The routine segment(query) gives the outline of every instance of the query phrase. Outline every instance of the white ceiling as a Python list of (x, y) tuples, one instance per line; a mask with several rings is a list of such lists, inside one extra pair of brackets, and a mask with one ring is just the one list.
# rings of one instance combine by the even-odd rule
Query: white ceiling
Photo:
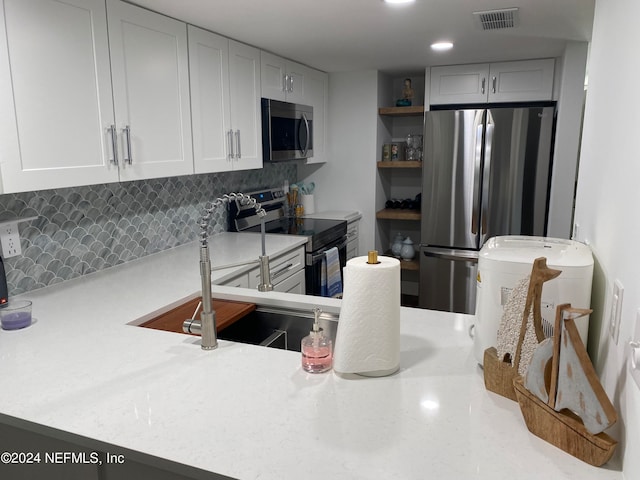
[[(595, 0), (418, 0), (413, 4), (402, 6), (390, 6), (378, 0), (131, 0), (131, 2), (202, 27), (282, 56), (328, 72), (375, 69), (391, 72), (421, 70), (426, 66), (560, 56), (567, 41), (590, 41)], [(519, 7), (520, 26), (509, 30), (483, 31), (474, 25), (473, 11)], [(454, 49), (444, 53), (433, 53), (429, 47), (432, 42), (445, 39), (455, 43)]]

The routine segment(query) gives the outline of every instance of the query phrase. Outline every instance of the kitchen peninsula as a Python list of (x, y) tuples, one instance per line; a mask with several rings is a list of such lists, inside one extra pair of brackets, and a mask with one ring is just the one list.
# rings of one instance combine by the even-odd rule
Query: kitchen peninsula
[[(84, 478), (222, 478), (283, 480), (288, 479), (540, 479), (623, 479), (616, 460), (602, 468), (591, 467), (528, 433), (516, 404), (486, 391), (473, 355), (468, 329), (472, 316), (403, 308), (401, 316), (401, 371), (384, 378), (342, 377), (332, 373), (309, 375), (300, 368), (300, 353), (222, 341), (216, 351), (201, 351), (198, 337), (137, 327), (143, 318), (199, 295), (198, 246), (193, 243), (20, 296), (32, 300), (35, 323), (25, 330), (0, 332), (0, 450), (10, 450), (11, 442), (3, 432), (14, 429), (50, 438), (51, 450), (63, 450), (111, 453), (124, 464), (63, 466), (93, 469)], [(245, 300), (261, 304), (338, 312), (341, 300), (214, 286), (214, 297)], [(259, 243), (259, 236), (251, 234), (220, 234), (211, 239), (213, 266), (243, 260), (229, 257), (234, 252), (250, 261), (237, 236)], [(267, 236), (267, 249), (270, 257), (295, 246), (290, 236)], [(213, 273), (218, 283), (239, 273), (236, 268)], [(45, 467), (55, 473), (59, 465), (20, 465), (21, 473)], [(15, 466), (0, 464), (0, 478), (12, 478), (3, 474)]]

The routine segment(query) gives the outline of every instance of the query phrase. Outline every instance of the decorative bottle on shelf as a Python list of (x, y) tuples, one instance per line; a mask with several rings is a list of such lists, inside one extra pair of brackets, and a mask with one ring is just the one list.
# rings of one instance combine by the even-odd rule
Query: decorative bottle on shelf
[(403, 241), (401, 249), (401, 256), (403, 260), (410, 260), (414, 258), (415, 254), (415, 250), (413, 244), (413, 243), (410, 237), (408, 237)]
[(314, 308), (314, 321), (312, 329), (309, 335), (303, 338), (301, 342), (302, 363), (302, 367), (306, 372), (313, 373), (320, 373), (328, 371), (332, 368), (333, 354), (333, 348), (331, 339), (326, 337), (320, 328), (318, 323), (320, 314), (323, 312), (320, 308)]
[(394, 257), (399, 258), (401, 257), (401, 252), (403, 245), (403, 241), (404, 237), (401, 233), (397, 233), (393, 243), (392, 243), (391, 247), (391, 251)]

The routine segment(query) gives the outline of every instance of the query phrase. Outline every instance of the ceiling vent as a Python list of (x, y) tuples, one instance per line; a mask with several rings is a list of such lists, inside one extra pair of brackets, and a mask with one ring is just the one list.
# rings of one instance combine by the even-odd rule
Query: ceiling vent
[(495, 30), (513, 28), (519, 25), (519, 21), (518, 8), (508, 8), (502, 9), (488, 11), (474, 12), (473, 15), (477, 26), (482, 30), (488, 31), (489, 30)]

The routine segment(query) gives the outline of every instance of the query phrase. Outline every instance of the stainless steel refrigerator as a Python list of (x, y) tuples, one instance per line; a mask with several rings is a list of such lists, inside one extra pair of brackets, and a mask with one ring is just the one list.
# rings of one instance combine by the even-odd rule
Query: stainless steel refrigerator
[(419, 307), (454, 312), (475, 313), (475, 302), (478, 251), (487, 239), (499, 235), (545, 235), (547, 220), (555, 110), (554, 106), (532, 106), (528, 107), (427, 111), (425, 122), (420, 259)]

